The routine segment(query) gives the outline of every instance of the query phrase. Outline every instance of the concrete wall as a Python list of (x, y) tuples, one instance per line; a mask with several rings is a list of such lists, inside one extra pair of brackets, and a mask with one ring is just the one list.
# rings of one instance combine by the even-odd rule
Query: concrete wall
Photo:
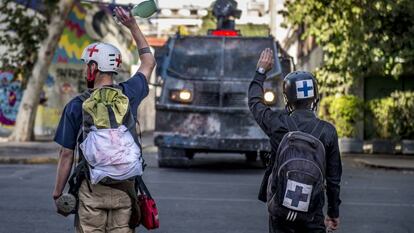
[(297, 58), (297, 67), (295, 67), (299, 70), (313, 71), (317, 68), (321, 66), (323, 62), (323, 53), (321, 48), (319, 47), (317, 47), (310, 51), (308, 55), (303, 57)]

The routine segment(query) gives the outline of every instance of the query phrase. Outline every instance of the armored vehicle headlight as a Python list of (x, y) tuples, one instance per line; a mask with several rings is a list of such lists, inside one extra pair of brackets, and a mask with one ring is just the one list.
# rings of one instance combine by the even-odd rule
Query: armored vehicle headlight
[(274, 92), (270, 90), (266, 90), (264, 94), (264, 98), (266, 103), (269, 104), (274, 104), (276, 99), (275, 93)]
[(170, 97), (172, 101), (184, 103), (191, 103), (192, 101), (192, 92), (189, 90), (184, 89), (182, 90), (172, 90), (170, 93)]

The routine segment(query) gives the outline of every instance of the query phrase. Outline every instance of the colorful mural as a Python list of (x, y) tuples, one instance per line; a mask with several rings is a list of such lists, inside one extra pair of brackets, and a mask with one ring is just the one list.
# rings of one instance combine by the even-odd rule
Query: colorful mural
[(15, 124), (15, 122), (19, 106), (22, 98), (22, 94), (21, 85), (20, 81), (15, 81), (13, 73), (9, 72), (0, 72), (0, 125), (5, 126), (11, 126)]
[(53, 63), (62, 63), (81, 64), (80, 58), (84, 47), (85, 47), (94, 41), (86, 32), (85, 25), (85, 18), (87, 13), (84, 7), (80, 4), (76, 4), (73, 9), (70, 13), (68, 18), (66, 21), (66, 27), (61, 37), (56, 51), (53, 59)]
[[(115, 78), (118, 82), (130, 77), (130, 65), (138, 63), (138, 56), (136, 49), (129, 32), (122, 26), (115, 23), (112, 17), (111, 10), (113, 7), (106, 4), (96, 3), (84, 3), (77, 3), (70, 13), (68, 18), (65, 22), (66, 26), (61, 37), (54, 55), (47, 79), (44, 86), (41, 99), (36, 118), (35, 127), (35, 135), (49, 135), (53, 134), (59, 120), (63, 107), (67, 103), (86, 88), (83, 72), (83, 65), (80, 59), (83, 49), (88, 45), (96, 41), (102, 41), (111, 43), (118, 47), (123, 55), (123, 68)], [(18, 110), (22, 96), (21, 85), (19, 81), (14, 81), (12, 72), (0, 72), (0, 131), (5, 128), (12, 127), (15, 123)]]
[(35, 135), (54, 135), (56, 130), (56, 126), (58, 125), (62, 112), (60, 108), (55, 108), (47, 107), (43, 105), (39, 105), (36, 116), (35, 123), (34, 131)]

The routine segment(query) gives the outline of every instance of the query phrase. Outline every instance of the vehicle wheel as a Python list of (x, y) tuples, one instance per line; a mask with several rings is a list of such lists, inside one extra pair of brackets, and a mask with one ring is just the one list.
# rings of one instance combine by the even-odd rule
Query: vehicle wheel
[(246, 158), (246, 161), (249, 162), (255, 162), (257, 159), (257, 152), (249, 152), (245, 154)]
[(190, 159), (191, 160), (194, 158), (195, 154), (194, 152), (190, 150), (186, 150), (186, 157)]
[(158, 163), (159, 167), (170, 168), (187, 168), (189, 165), (189, 159), (186, 155), (186, 151), (183, 149), (167, 148), (162, 147), (158, 148)]

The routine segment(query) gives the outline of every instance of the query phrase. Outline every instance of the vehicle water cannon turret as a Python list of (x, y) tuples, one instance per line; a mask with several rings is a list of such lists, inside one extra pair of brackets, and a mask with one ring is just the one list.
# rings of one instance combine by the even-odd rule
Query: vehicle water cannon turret
[(213, 14), (217, 19), (217, 29), (215, 30), (235, 30), (235, 19), (239, 19), (241, 16), (242, 11), (237, 9), (237, 2), (234, 0), (217, 0), (214, 5), (213, 8)]

